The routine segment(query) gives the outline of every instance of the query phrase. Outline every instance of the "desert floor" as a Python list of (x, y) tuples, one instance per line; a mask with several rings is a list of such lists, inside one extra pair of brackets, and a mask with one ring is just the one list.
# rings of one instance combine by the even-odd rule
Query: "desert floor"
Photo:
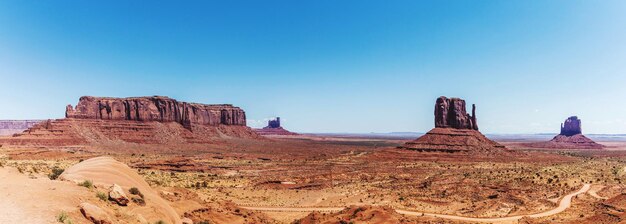
[[(26, 220), (30, 223), (55, 223), (57, 215), (64, 212), (76, 220), (82, 220), (76, 206), (83, 200), (98, 202), (94, 192), (67, 182), (50, 180), (46, 177), (54, 167), (67, 168), (86, 159), (103, 155), (112, 157), (130, 166), (158, 192), (191, 192), (208, 207), (233, 206), (259, 213), (265, 218), (254, 219), (260, 222), (291, 223), (308, 215), (312, 212), (331, 213), (352, 205), (388, 206), (408, 219), (417, 222), (444, 222), (457, 223), (476, 222), (533, 223), (552, 222), (593, 223), (612, 211), (605, 210), (607, 200), (621, 195), (626, 181), (626, 141), (599, 142), (610, 147), (605, 150), (547, 150), (527, 149), (519, 144), (526, 140), (502, 141), (513, 153), (509, 156), (496, 156), (428, 153), (397, 149), (405, 140), (361, 137), (315, 136), (297, 136), (288, 138), (274, 137), (264, 140), (231, 139), (210, 145), (145, 145), (121, 143), (65, 147), (47, 147), (3, 146), (0, 150), (0, 197), (0, 223), (18, 223)], [(181, 215), (194, 209), (171, 199), (171, 204)], [(221, 219), (245, 223), (247, 219), (226, 218)], [(208, 221), (213, 217), (205, 216)]]

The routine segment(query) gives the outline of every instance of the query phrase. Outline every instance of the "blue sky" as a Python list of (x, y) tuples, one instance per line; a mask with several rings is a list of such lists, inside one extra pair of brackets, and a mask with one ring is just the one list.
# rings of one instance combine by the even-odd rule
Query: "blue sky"
[(583, 121), (583, 133), (626, 133), (626, 58), (626, 1), (336, 1), (332, 0), (308, 1), (136, 1), (21, 1), (5, 0), (0, 4), (0, 119), (63, 118), (65, 105), (75, 104), (81, 95), (118, 96), (166, 95), (180, 100), (204, 103), (232, 103), (245, 109), (251, 126), (258, 126), (269, 117), (282, 116), (285, 128), (305, 132), (358, 132), (427, 131), (433, 127), (433, 110), (435, 98), (441, 95), (460, 97), (476, 104), (480, 129), (487, 133), (529, 133), (558, 132), (559, 124), (569, 115), (578, 115)]

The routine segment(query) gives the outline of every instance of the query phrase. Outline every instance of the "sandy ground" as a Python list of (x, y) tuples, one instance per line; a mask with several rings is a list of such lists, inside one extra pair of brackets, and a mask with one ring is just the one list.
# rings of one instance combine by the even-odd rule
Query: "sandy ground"
[(75, 217), (80, 214), (77, 205), (85, 198), (93, 196), (84, 188), (71, 183), (59, 181), (52, 181), (45, 177), (39, 177), (35, 179), (31, 179), (25, 174), (19, 173), (17, 169), (10, 167), (2, 167), (0, 171), (0, 223), (58, 223), (55, 218), (63, 211), (67, 212), (70, 217)]

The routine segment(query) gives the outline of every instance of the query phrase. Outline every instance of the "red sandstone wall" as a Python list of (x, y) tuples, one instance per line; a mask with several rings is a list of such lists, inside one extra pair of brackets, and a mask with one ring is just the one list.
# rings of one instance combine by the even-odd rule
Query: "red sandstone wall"
[(66, 118), (87, 119), (112, 120), (152, 121), (167, 122), (177, 122), (183, 124), (186, 128), (193, 124), (198, 125), (209, 125), (214, 126), (221, 125), (235, 125), (246, 126), (246, 120), (245, 113), (241, 108), (226, 104), (212, 105), (182, 102), (166, 97), (159, 96), (147, 97), (115, 98), (82, 96), (75, 108), (68, 104), (66, 111)]

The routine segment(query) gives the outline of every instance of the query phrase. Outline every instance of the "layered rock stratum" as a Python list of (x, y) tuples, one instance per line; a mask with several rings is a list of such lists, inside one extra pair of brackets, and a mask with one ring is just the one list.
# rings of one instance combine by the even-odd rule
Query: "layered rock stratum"
[(297, 133), (291, 132), (287, 130), (282, 127), (280, 121), (280, 117), (276, 117), (275, 119), (272, 119), (268, 121), (268, 125), (265, 127), (261, 129), (255, 129), (255, 131), (261, 135), (298, 135)]
[(161, 96), (118, 98), (85, 96), (80, 98), (76, 107), (66, 106), (66, 119), (49, 120), (37, 124), (21, 133), (17, 134), (10, 138), (0, 138), (0, 144), (27, 145), (51, 145), (55, 146), (78, 145), (90, 143), (126, 142), (148, 144), (183, 143), (209, 143), (221, 138), (235, 137), (244, 138), (256, 138), (260, 137), (251, 128), (247, 127), (245, 113), (241, 108), (228, 104), (204, 104), (184, 102)]
[(75, 108), (68, 104), (66, 110), (66, 118), (108, 120), (150, 121), (167, 122), (176, 122), (186, 127), (193, 125), (233, 125), (246, 126), (246, 121), (245, 113), (241, 108), (228, 104), (213, 104), (215, 105), (182, 102), (163, 96), (141, 97), (118, 98), (82, 96)]
[(560, 149), (603, 149), (605, 146), (597, 143), (582, 134), (582, 123), (580, 119), (576, 116), (571, 116), (564, 121), (561, 125), (561, 130), (559, 135), (555, 136), (552, 140), (545, 142), (528, 143), (523, 145), (530, 147), (537, 148)]
[(417, 139), (406, 143), (401, 148), (419, 151), (432, 152), (487, 152), (502, 151), (506, 149), (503, 145), (489, 139), (479, 132), (476, 115), (476, 106), (472, 104), (472, 113), (471, 115), (466, 112), (466, 104), (464, 100), (459, 98), (449, 98), (442, 96), (437, 99), (435, 105), (435, 128)]

